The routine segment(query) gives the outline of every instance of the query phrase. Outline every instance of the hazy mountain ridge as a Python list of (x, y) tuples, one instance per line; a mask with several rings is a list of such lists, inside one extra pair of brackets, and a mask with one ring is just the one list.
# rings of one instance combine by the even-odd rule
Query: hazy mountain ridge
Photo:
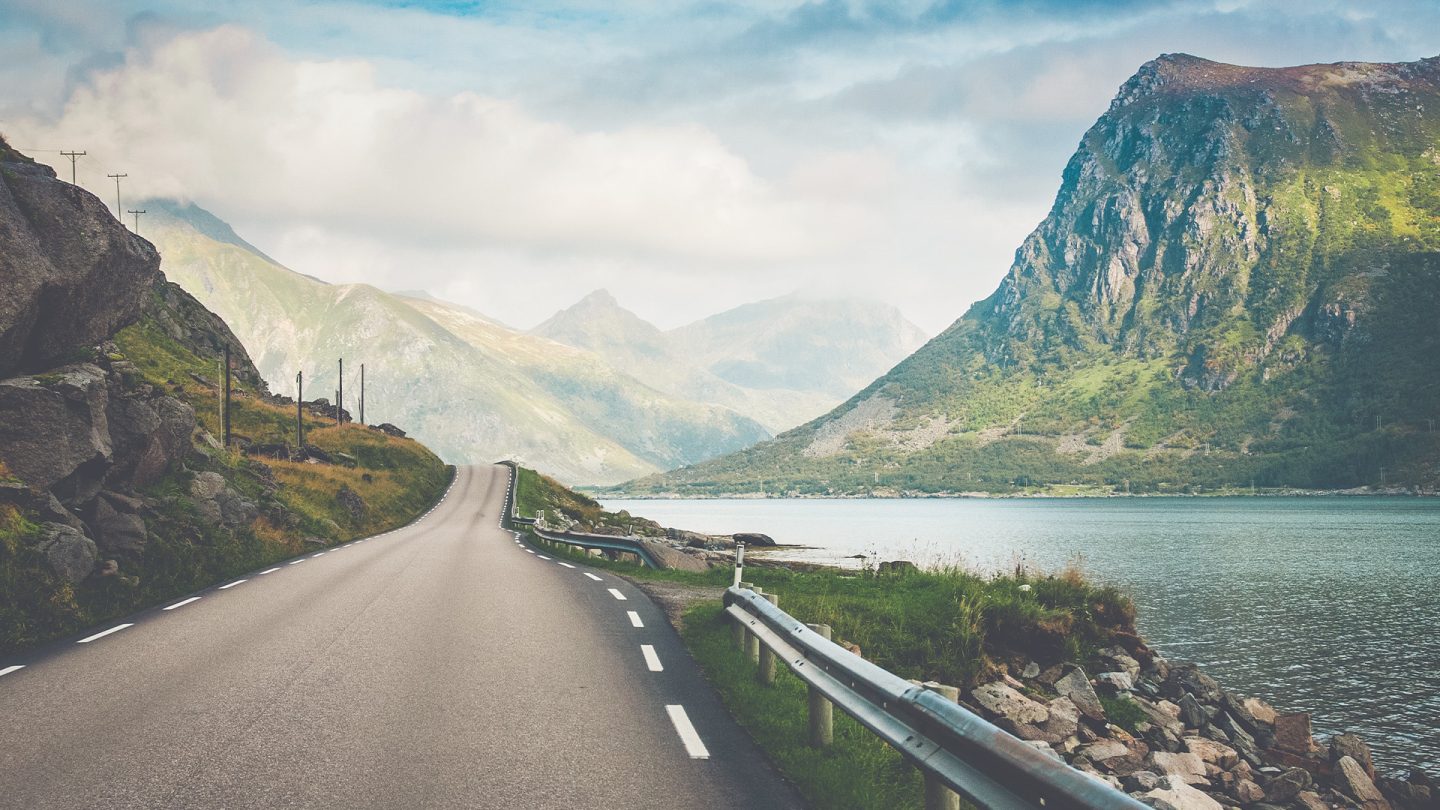
[(835, 406), (923, 343), (925, 335), (891, 306), (872, 302), (793, 295), (744, 305), (665, 332), (622, 307), (608, 291), (597, 290), (533, 329), (533, 333), (598, 354), (616, 367), (658, 389), (683, 398), (717, 403), (757, 420), (775, 432), (791, 428)]
[(1326, 488), (1390, 485), (1433, 487), (1440, 479), (1432, 421), (1440, 416), (1440, 307), (1440, 58), (1402, 64), (1335, 64), (1276, 69), (1234, 67), (1184, 55), (1168, 55), (1146, 64), (1126, 83), (1068, 162), (1052, 211), (1022, 244), (999, 289), (935, 339), (834, 412), (756, 448), (632, 485), (631, 491), (736, 492), (1004, 491), (1034, 485), (1167, 491), (1257, 485)]
[[(214, 227), (198, 228), (190, 221), (199, 209), (160, 205), (145, 231), (163, 253), (167, 275), (231, 323), (265, 377), (278, 389), (292, 393), (296, 369), (306, 370), (306, 396), (334, 397), (337, 357), (347, 360), (346, 402), (353, 407), (358, 393), (358, 365), (367, 363), (367, 420), (398, 422), (452, 462), (471, 463), (512, 456), (573, 482), (611, 482), (733, 450), (769, 436), (761, 426), (717, 406), (673, 400), (613, 370), (596, 357), (499, 326), (461, 308), (393, 295), (366, 285), (329, 285), (287, 269), (238, 240), (216, 239)], [(450, 326), (464, 321), (463, 338), (431, 317), (442, 310), (451, 314)]]

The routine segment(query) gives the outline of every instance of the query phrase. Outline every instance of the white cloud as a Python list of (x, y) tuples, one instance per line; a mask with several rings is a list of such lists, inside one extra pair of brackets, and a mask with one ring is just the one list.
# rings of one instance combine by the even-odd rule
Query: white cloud
[(467, 92), (441, 97), (381, 86), (368, 63), (356, 60), (296, 61), (245, 28), (224, 26), (130, 48), (120, 66), (96, 71), (73, 91), (57, 121), (20, 121), (21, 140), (85, 145), (93, 157), (89, 164), (126, 170), (129, 194), (182, 196), (218, 203), (231, 218), (386, 237), (397, 242), (664, 257), (677, 261), (783, 261), (810, 257), (836, 248), (829, 234), (845, 232), (846, 208), (821, 196), (792, 195), (759, 177), (709, 131), (696, 125), (633, 125), (608, 131), (586, 130), (538, 118), (515, 102)]

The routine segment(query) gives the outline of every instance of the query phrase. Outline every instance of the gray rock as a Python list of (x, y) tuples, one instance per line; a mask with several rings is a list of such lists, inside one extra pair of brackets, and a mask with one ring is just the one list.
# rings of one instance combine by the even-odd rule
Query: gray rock
[(101, 200), (83, 189), (57, 180), (51, 168), (30, 162), (5, 147), (0, 147), (0, 224), (0, 330), (0, 376), (51, 367), (70, 350), (102, 341), (138, 317), (145, 296), (159, 272), (159, 255), (151, 244), (129, 233)]
[(1101, 660), (1113, 670), (1126, 673), (1132, 681), (1140, 676), (1141, 668), (1139, 661), (1132, 657), (1123, 647), (1114, 646), (1100, 651), (1099, 656)]
[(1096, 721), (1102, 722), (1106, 719), (1103, 707), (1084, 670), (1075, 666), (1055, 682), (1056, 693), (1069, 698), (1084, 716)]
[(1105, 689), (1112, 695), (1133, 690), (1134, 684), (1131, 676), (1126, 672), (1104, 672), (1096, 675), (1096, 685)]
[(1179, 778), (1188, 784), (1207, 784), (1205, 762), (1198, 755), (1191, 753), (1152, 752), (1147, 761), (1150, 770), (1162, 776), (1173, 776)]
[(1370, 750), (1359, 736), (1349, 733), (1344, 733), (1333, 736), (1330, 743), (1330, 759), (1332, 763), (1338, 763), (1340, 759), (1347, 756), (1355, 760), (1372, 780), (1375, 778), (1375, 770)]
[(133, 500), (112, 492), (102, 492), (91, 504), (88, 523), (99, 547), (108, 553), (121, 553), (128, 552), (137, 554), (143, 551), (147, 537), (147, 528), (142, 518), (137, 514), (136, 504)]
[(360, 495), (348, 487), (343, 485), (336, 495), (337, 501), (350, 517), (352, 523), (356, 525), (362, 524), (368, 512), (368, 507)]
[(1046, 706), (1028, 698), (1014, 689), (1002, 683), (996, 682), (982, 685), (972, 690), (971, 695), (979, 705), (992, 715), (1003, 718), (1018, 724), (1041, 724), (1049, 719), (1049, 711)]
[(21, 483), (0, 481), (0, 504), (8, 503), (22, 510), (36, 515), (41, 522), (52, 522), (66, 525), (84, 532), (84, 523), (64, 506), (47, 490), (35, 490)]
[(241, 496), (233, 490), (227, 487), (213, 499), (219, 509), (221, 523), (231, 529), (237, 529), (251, 524), (259, 515), (259, 509), (257, 505)]
[(887, 575), (904, 575), (916, 572), (920, 569), (912, 562), (907, 560), (896, 560), (894, 561), (884, 561), (879, 563), (876, 570), (876, 574)]
[(1186, 693), (1193, 695), (1198, 702), (1204, 704), (1218, 704), (1223, 694), (1217, 682), (1204, 673), (1193, 663), (1180, 663), (1171, 665), (1169, 674), (1162, 686), (1162, 692), (1167, 698), (1177, 701)]
[(1162, 777), (1159, 787), (1144, 794), (1144, 798), (1150, 801), (1153, 807), (1175, 810), (1223, 810), (1223, 806), (1208, 795), (1194, 788), (1175, 776)]
[(1021, 672), (1021, 677), (1028, 680), (1037, 678), (1041, 674), (1041, 669), (1037, 663), (1032, 661), (1027, 663)]
[(742, 542), (749, 546), (773, 546), (777, 545), (773, 538), (767, 535), (759, 533), (737, 533), (732, 536), (735, 542)]
[(1268, 800), (1275, 804), (1284, 804), (1295, 798), (1297, 794), (1309, 787), (1313, 783), (1310, 774), (1302, 768), (1289, 768), (1263, 785)]
[(1159, 788), (1161, 780), (1159, 775), (1149, 771), (1137, 771), (1126, 776), (1122, 780), (1123, 789), (1128, 793), (1141, 793)]
[(1209, 717), (1192, 695), (1185, 693), (1180, 696), (1177, 702), (1181, 710), (1180, 720), (1188, 727), (1202, 730), (1209, 722)]
[(115, 465), (107, 475), (107, 485), (113, 488), (136, 489), (152, 484), (190, 453), (192, 446), (191, 438), (195, 425), (194, 409), (189, 405), (173, 397), (163, 396), (150, 399), (130, 398), (112, 399), (107, 414), (111, 435)]
[(60, 368), (39, 377), (21, 377), (0, 381), (0, 458), (19, 479), (37, 489), (49, 489), (63, 502), (76, 507), (94, 497), (113, 458), (106, 413), (109, 392), (103, 370), (93, 364), (82, 364)]
[(1230, 790), (1230, 795), (1243, 806), (1248, 806), (1263, 801), (1266, 797), (1264, 790), (1256, 783), (1247, 779), (1241, 779), (1236, 781)]
[(670, 570), (680, 570), (702, 572), (709, 569), (709, 565), (704, 558), (672, 547), (664, 543), (653, 541), (644, 541), (644, 545), (648, 553), (664, 568)]
[(196, 474), (191, 484), (190, 493), (195, 499), (213, 499), (226, 488), (226, 481), (219, 473), (207, 471)]
[(1336, 785), (1340, 791), (1354, 799), (1362, 810), (1391, 810), (1391, 806), (1359, 763), (1351, 756), (1341, 756), (1336, 763), (1334, 778)]
[(79, 583), (93, 572), (99, 557), (96, 545), (90, 538), (71, 526), (59, 523), (48, 522), (41, 524), (42, 540), (37, 547), (54, 573), (72, 583)]

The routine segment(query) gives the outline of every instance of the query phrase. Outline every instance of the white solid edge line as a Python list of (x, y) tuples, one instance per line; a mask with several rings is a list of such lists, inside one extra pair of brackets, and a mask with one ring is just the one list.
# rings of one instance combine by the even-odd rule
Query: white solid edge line
[(585, 576), (595, 581), (602, 581), (602, 578), (599, 576), (589, 572), (585, 572)]
[(608, 590), (611, 595), (616, 599), (622, 601), (627, 601), (627, 597), (617, 589), (613, 588), (609, 588)]
[(632, 610), (633, 611), (627, 611), (627, 615), (633, 627), (638, 628), (643, 628), (644, 626), (642, 619), (637, 612)]
[(687, 752), (692, 759), (709, 759), (709, 753), (690, 720), (687, 713), (682, 705), (666, 705), (666, 711), (680, 738)]
[(164, 611), (168, 611), (176, 609), (192, 603), (202, 598), (199, 596), (194, 596), (163, 608)]
[(234, 587), (249, 580), (246, 579), (241, 579), (222, 586), (220, 586), (219, 590), (225, 590)]
[(559, 564), (564, 567), (571, 569), (575, 569), (574, 565), (564, 562), (560, 562)]
[(24, 668), (26, 665), (14, 665), (0, 669), (0, 676), (6, 675)]
[(659, 672), (663, 671), (663, 667), (655, 650), (653, 645), (641, 645), (641, 650), (648, 669), (652, 672)]
[(78, 641), (77, 643), (88, 643), (133, 626), (133, 623), (124, 623), (111, 628)]
[(274, 567), (261, 572), (257, 575), (264, 575), (276, 572), (281, 569), (278, 567)]

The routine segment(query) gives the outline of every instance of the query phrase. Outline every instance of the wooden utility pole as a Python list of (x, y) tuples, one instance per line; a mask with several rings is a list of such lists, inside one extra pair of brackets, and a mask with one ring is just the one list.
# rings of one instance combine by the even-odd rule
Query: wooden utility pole
[(222, 415), (223, 433), (223, 446), (229, 449), (231, 441), (231, 349), (227, 342), (224, 348), (223, 365), (223, 381), (222, 386), (223, 390), (224, 406)]
[(87, 155), (87, 151), (61, 151), (60, 154), (72, 160), (72, 185), (78, 185), (76, 181), (76, 161), (78, 157)]
[(133, 214), (134, 216), (134, 231), (138, 236), (138, 219), (139, 215), (147, 213), (145, 209), (134, 210), (136, 209), (131, 209), (126, 212)]
[(335, 414), (336, 422), (336, 426), (339, 427), (341, 423), (341, 419), (339, 401), (341, 393), (338, 388), (335, 393), (336, 399)]
[(362, 426), (366, 424), (364, 415), (365, 399), (365, 366), (362, 362), (360, 369), (360, 380), (359, 415), (359, 422)]
[(116, 174), (107, 174), (107, 177), (115, 179), (117, 191), (117, 219), (121, 220), (122, 228), (123, 226), (123, 209), (121, 204), (120, 187), (120, 179), (128, 177), (128, 173), (118, 173)]
[(336, 411), (337, 427), (341, 424), (343, 405), (343, 358), (339, 358), (339, 367), (338, 386), (336, 396)]
[(299, 371), (296, 378), (297, 390), (296, 400), (297, 410), (297, 450), (303, 449), (304, 445), (303, 402), (303, 371)]

